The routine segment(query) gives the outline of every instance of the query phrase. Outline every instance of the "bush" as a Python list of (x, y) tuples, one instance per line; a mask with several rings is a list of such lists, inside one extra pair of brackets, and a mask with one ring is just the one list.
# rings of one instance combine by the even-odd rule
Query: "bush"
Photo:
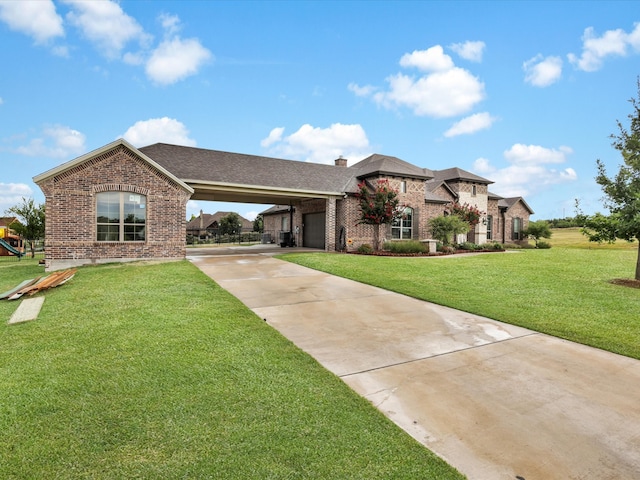
[(506, 243), (503, 245), (505, 249), (520, 249), (522, 248), (521, 245), (516, 244), (512, 243)]
[(547, 249), (551, 248), (551, 244), (545, 241), (538, 241), (537, 246), (538, 249)]
[(465, 242), (463, 243), (458, 245), (458, 248), (461, 250), (473, 251), (482, 249), (482, 247), (474, 243), (470, 242)]
[(451, 254), (455, 253), (455, 248), (451, 246), (447, 245), (440, 245), (439, 243), (438, 247), (438, 251), (439, 251), (445, 254)]
[(373, 253), (373, 249), (371, 245), (367, 244), (363, 244), (358, 247), (357, 252), (363, 254), (369, 254)]
[(393, 253), (408, 254), (425, 253), (427, 249), (425, 245), (418, 241), (412, 240), (403, 240), (399, 241), (395, 241), (385, 242), (382, 249)]
[(496, 251), (504, 251), (505, 249), (503, 245), (497, 242), (495, 242), (489, 247), (487, 248), (489, 248)]

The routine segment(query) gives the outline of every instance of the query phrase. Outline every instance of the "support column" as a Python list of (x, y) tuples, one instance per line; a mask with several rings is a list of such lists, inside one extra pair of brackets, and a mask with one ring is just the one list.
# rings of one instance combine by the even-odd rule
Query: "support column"
[(337, 243), (336, 236), (336, 229), (337, 231), (336, 222), (336, 199), (332, 197), (326, 199), (325, 228), (325, 251), (335, 251)]

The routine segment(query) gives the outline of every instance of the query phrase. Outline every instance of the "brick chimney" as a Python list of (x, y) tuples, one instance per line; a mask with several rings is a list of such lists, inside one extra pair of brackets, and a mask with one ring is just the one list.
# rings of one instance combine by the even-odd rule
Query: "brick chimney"
[(340, 157), (333, 162), (335, 162), (335, 166), (344, 167), (348, 166), (347, 165), (347, 159), (343, 158), (341, 154)]

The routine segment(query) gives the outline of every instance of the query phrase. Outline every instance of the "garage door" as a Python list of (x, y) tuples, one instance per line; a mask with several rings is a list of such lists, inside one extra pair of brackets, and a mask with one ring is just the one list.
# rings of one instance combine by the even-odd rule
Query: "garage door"
[(303, 214), (303, 246), (311, 248), (325, 249), (325, 212), (318, 212), (320, 213)]

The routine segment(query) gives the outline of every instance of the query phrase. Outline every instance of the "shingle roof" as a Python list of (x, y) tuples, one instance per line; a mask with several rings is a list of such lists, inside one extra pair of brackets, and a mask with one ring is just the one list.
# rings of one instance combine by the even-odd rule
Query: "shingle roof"
[(370, 176), (385, 175), (392, 175), (420, 179), (428, 179), (433, 177), (433, 173), (428, 169), (418, 167), (396, 157), (377, 154), (374, 154), (348, 168), (353, 169), (356, 177), (361, 178), (365, 178)]
[(138, 149), (185, 182), (192, 181), (262, 186), (286, 189), (332, 192), (343, 192), (350, 179), (345, 167), (304, 162), (197, 148), (158, 143)]
[[(200, 219), (202, 216), (202, 224), (204, 229), (209, 228), (215, 222), (220, 222), (223, 217), (227, 216), (230, 212), (225, 212), (219, 211), (214, 214), (208, 214), (204, 213), (197, 217), (187, 223), (186, 230), (200, 230)], [(243, 224), (243, 229), (253, 225), (253, 223), (240, 215), (236, 213), (242, 222)]]
[(531, 214), (535, 213), (522, 197), (511, 197), (507, 198), (499, 199), (498, 204), (499, 208), (504, 208), (508, 210), (510, 208), (517, 203), (521, 202), (530, 213)]
[(481, 177), (470, 172), (464, 170), (457, 167), (441, 170), (433, 170), (435, 180), (449, 181), (450, 180), (460, 180), (469, 181), (482, 184), (490, 184), (494, 182), (485, 178)]

